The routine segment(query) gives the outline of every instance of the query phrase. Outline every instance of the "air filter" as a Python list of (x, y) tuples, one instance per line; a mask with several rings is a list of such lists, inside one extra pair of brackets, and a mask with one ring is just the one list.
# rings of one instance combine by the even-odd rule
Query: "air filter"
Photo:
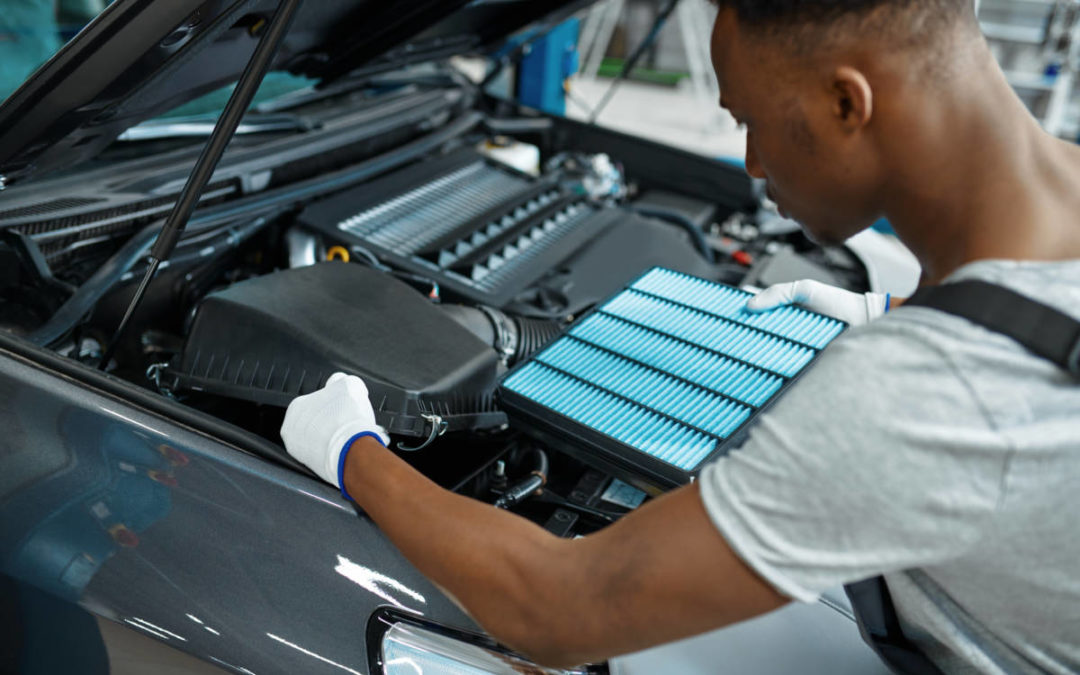
[(846, 328), (842, 322), (794, 306), (756, 315), (744, 310), (749, 292), (657, 267), (583, 319), (537, 355), (510, 372), (499, 389), (505, 409), (527, 429), (564, 450), (643, 487), (664, 489), (688, 483), (705, 462), (740, 444), (750, 423), (812, 362), (820, 351)]

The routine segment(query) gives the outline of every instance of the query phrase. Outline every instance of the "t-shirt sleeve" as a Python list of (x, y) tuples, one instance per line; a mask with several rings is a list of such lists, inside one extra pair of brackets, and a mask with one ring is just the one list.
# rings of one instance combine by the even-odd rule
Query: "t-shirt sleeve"
[(835, 342), (769, 412), (763, 414), (744, 446), (704, 468), (698, 482), (707, 513), (735, 552), (780, 592), (799, 601), (813, 602), (827, 589), (877, 575), (941, 562), (960, 556), (979, 540), (998, 504), (1008, 453), (1003, 437), (991, 428), (964, 380), (957, 373), (940, 345), (888, 318), (852, 332)]

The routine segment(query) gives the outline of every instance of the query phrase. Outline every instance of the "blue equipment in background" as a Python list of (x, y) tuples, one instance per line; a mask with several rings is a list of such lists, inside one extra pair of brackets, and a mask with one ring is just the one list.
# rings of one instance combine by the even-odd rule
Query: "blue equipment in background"
[(566, 110), (565, 80), (578, 71), (579, 63), (577, 45), (580, 23), (578, 19), (572, 18), (555, 27), (544, 36), (531, 43), (530, 48), (519, 64), (517, 72), (517, 95), (521, 103), (548, 113), (563, 116)]

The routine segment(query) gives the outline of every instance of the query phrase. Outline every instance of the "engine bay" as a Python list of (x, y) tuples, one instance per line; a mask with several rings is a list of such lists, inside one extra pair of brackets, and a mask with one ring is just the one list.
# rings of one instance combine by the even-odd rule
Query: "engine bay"
[[(590, 532), (610, 523), (648, 495), (522, 431), (495, 394), (502, 377), (607, 298), (654, 266), (736, 286), (767, 284), (812, 276), (855, 290), (869, 290), (866, 269), (849, 251), (821, 249), (765, 205), (740, 169), (613, 132), (521, 110), (514, 105), (442, 83), (358, 92), (348, 113), (331, 112), (318, 100), (293, 111), (321, 120), (314, 137), (283, 135), (262, 143), (239, 142), (226, 156), (175, 254), (150, 286), (145, 301), (106, 368), (112, 375), (280, 446), (278, 432), (288, 401), (319, 388), (337, 370), (360, 375), (370, 389), (376, 414), (404, 458), (442, 486), (523, 514), (561, 537)], [(164, 146), (157, 160), (127, 164), (121, 148), (101, 181), (65, 176), (36, 184), (0, 213), (0, 329), (90, 367), (97, 367), (145, 265), (145, 250), (191, 148)]]

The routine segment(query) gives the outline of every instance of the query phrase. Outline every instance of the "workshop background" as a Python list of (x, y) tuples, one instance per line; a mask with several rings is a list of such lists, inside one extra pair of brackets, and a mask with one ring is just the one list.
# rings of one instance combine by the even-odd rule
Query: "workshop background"
[[(515, 79), (508, 75), (498, 81), (505, 94), (517, 93), (526, 103), (579, 120), (594, 119), (602, 125), (706, 155), (741, 161), (745, 152), (745, 134), (717, 104), (719, 94), (709, 59), (708, 30), (716, 10), (705, 0), (679, 1), (651, 40), (649, 34), (656, 20), (673, 4), (665, 0), (605, 0), (533, 43)], [(1074, 141), (1080, 140), (1080, 103), (1076, 83), (1080, 59), (1080, 3), (1076, 0), (983, 0), (977, 4), (980, 23), (994, 53), (1016, 91), (1047, 130), (1058, 137)], [(478, 77), (488, 65), (481, 62), (465, 62), (460, 65)], [(639, 58), (622, 79), (623, 69), (643, 44)]]

